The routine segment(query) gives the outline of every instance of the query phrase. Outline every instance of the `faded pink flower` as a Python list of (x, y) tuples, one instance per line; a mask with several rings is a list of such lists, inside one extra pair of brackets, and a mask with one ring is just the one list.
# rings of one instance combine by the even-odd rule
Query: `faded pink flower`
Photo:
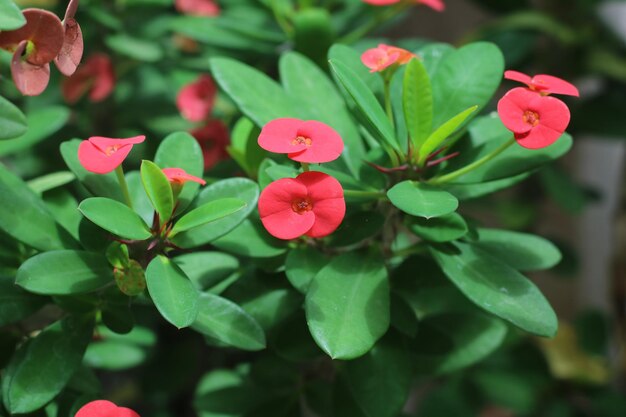
[(210, 76), (204, 74), (199, 76), (197, 80), (185, 86), (179, 91), (176, 102), (178, 108), (182, 116), (189, 121), (196, 122), (202, 121), (208, 118), (212, 111), (217, 92), (217, 88), (214, 82)]

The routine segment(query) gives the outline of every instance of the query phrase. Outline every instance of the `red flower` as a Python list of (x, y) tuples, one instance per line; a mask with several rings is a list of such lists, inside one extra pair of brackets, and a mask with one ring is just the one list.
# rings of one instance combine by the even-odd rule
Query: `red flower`
[(141, 417), (131, 409), (123, 407), (119, 407), (115, 404), (109, 401), (103, 400), (96, 400), (88, 403), (79, 409), (75, 416), (76, 417)]
[(525, 88), (520, 87), (510, 90), (498, 103), (498, 113), (504, 125), (513, 132), (518, 143), (525, 148), (537, 149), (549, 146), (563, 134), (570, 121), (570, 113), (568, 107), (560, 100), (556, 98), (539, 94)]
[(341, 185), (337, 180), (327, 174), (315, 171), (308, 171), (299, 175), (295, 179), (289, 178), (280, 179), (269, 184), (261, 193), (258, 203), (258, 207), (261, 220), (264, 226), (270, 234), (280, 239), (289, 240), (305, 235), (317, 238), (324, 237), (335, 231), (342, 221), (345, 214), (345, 202)]
[(190, 132), (197, 140), (202, 150), (204, 159), (204, 169), (207, 170), (211, 168), (221, 160), (228, 159), (229, 155), (225, 148), (230, 144), (229, 133), (227, 126), (221, 120), (210, 120), (202, 127), (194, 130)]
[(364, 65), (370, 68), (370, 72), (380, 72), (394, 64), (402, 65), (408, 63), (412, 58), (416, 57), (416, 55), (407, 50), (400, 48), (383, 44), (379, 44), (378, 48), (367, 49), (361, 56), (361, 60)]
[(196, 81), (185, 86), (178, 93), (176, 104), (182, 116), (186, 119), (193, 122), (198, 122), (206, 119), (211, 114), (216, 97), (217, 89), (211, 77), (207, 75), (201, 75)]
[(81, 60), (83, 54), (84, 46), (81, 28), (78, 23), (74, 18), (78, 6), (79, 0), (70, 0), (67, 6), (63, 22), (64, 36), (63, 46), (54, 61), (59, 71), (66, 76), (71, 76), (76, 70)]
[(196, 182), (202, 185), (206, 185), (206, 181), (201, 178), (192, 175), (187, 173), (187, 172), (180, 168), (164, 168), (162, 171), (171, 183), (176, 183), (182, 185), (188, 181)]
[(508, 70), (504, 74), (504, 78), (520, 82), (528, 85), (531, 90), (539, 92), (543, 95), (554, 94), (561, 94), (579, 97), (579, 91), (574, 85), (557, 77), (542, 74), (531, 77), (520, 72)]
[(78, 158), (82, 166), (88, 171), (99, 174), (105, 174), (113, 171), (123, 162), (130, 152), (134, 144), (142, 143), (145, 139), (144, 135), (124, 139), (120, 139), (101, 137), (91, 137), (87, 140), (85, 140), (79, 145), (78, 154)]
[(69, 103), (76, 103), (87, 91), (89, 100), (93, 102), (99, 102), (105, 99), (111, 94), (114, 89), (116, 80), (113, 66), (109, 56), (105, 54), (98, 53), (90, 56), (82, 66), (70, 77), (63, 81), (61, 89), (65, 100)]
[(220, 9), (214, 0), (176, 0), (175, 5), (176, 9), (181, 13), (190, 15), (203, 16), (215, 16), (220, 13)]
[[(415, 3), (423, 4), (435, 10), (440, 12), (445, 10), (445, 5), (443, 0), (415, 0)], [(366, 3), (371, 4), (377, 6), (382, 6), (395, 4), (400, 2), (404, 0), (362, 0)]]
[(295, 161), (306, 163), (320, 163), (333, 161), (341, 155), (344, 146), (340, 135), (329, 126), (318, 121), (307, 121), (291, 118), (280, 118), (269, 122), (263, 127), (258, 139), (258, 145), (269, 152), (288, 154), (289, 158)]

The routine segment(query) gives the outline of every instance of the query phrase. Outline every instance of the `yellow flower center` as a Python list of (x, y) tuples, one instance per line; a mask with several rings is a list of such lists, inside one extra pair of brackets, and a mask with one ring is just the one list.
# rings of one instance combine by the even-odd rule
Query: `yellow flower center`
[(297, 199), (292, 202), (292, 210), (297, 213), (300, 214), (304, 214), (304, 213), (312, 210), (313, 206), (311, 202), (308, 198), (304, 198), (306, 199)]
[(307, 146), (311, 146), (312, 142), (312, 141), (310, 138), (302, 136), (298, 136), (292, 141), (292, 145), (301, 145), (303, 144)]
[(538, 125), (540, 120), (539, 114), (536, 112), (528, 110), (526, 110), (523, 115), (523, 121), (528, 124), (529, 124), (534, 127)]

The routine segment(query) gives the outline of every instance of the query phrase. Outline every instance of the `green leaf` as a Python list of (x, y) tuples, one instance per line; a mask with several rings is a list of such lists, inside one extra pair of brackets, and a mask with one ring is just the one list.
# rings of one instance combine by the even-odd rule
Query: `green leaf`
[(399, 144), (396, 139), (394, 129), (385, 112), (376, 98), (374, 94), (362, 80), (346, 65), (339, 61), (330, 60), (330, 64), (332, 69), (340, 82), (355, 102), (366, 122), (366, 129), (380, 141), (400, 152)]
[(134, 211), (148, 224), (151, 225), (153, 221), (155, 213), (150, 200), (144, 189), (139, 171), (132, 171), (125, 174), (126, 180), (130, 195)]
[(212, 244), (224, 251), (231, 252), (238, 255), (256, 258), (269, 258), (281, 255), (287, 251), (287, 243), (271, 236), (262, 225), (259, 219), (255, 218), (250, 218), (245, 220), (238, 226), (227, 234), (213, 241)]
[(92, 368), (108, 370), (109, 371), (119, 371), (135, 367), (141, 364), (147, 359), (148, 355), (146, 351), (140, 347), (132, 344), (123, 343), (119, 341), (114, 341), (104, 340), (91, 343), (86, 350), (84, 360), (85, 364)]
[(93, 320), (82, 317), (69, 316), (61, 321), (53, 324), (44, 330), (18, 350), (5, 370), (2, 381), (2, 398), (7, 409), (12, 414), (28, 413), (41, 408), (60, 393), (81, 363), (84, 353), (93, 331)]
[[(162, 168), (180, 168), (184, 170), (189, 174), (202, 178), (204, 170), (204, 159), (201, 147), (196, 139), (187, 132), (176, 132), (167, 136), (159, 145), (154, 160), (155, 164)], [(183, 189), (178, 197), (178, 205), (177, 212), (180, 213), (189, 205), (196, 195), (200, 187), (198, 183), (191, 181), (185, 183)]]
[[(18, 137), (25, 133), (27, 130), (27, 123), (26, 118), (20, 109), (4, 98), (0, 95), (0, 140), (10, 139)], [(5, 0), (0, 0), (1, 1), (7, 1)]]
[(431, 83), (426, 69), (420, 59), (412, 59), (407, 65), (404, 75), (403, 86), (403, 108), (406, 126), (413, 145), (416, 150), (420, 149), (432, 131), (433, 113), (433, 100)]
[(177, 245), (184, 248), (189, 248), (199, 246), (210, 242), (230, 232), (247, 218), (256, 206), (259, 195), (259, 186), (254, 182), (245, 178), (231, 178), (214, 183), (204, 188), (199, 194), (192, 206), (192, 209), (200, 206), (208, 202), (224, 198), (234, 198), (242, 200), (246, 203), (246, 207), (232, 215), (228, 216), (206, 225), (179, 234), (171, 240)]
[(466, 235), (468, 231), (467, 225), (462, 216), (457, 213), (451, 213), (444, 216), (429, 219), (415, 218), (411, 220), (409, 227), (414, 233), (424, 239), (434, 242), (445, 242), (458, 239)]
[(425, 68), (431, 80), (437, 72), (444, 59), (451, 53), (455, 52), (455, 48), (446, 43), (430, 43), (418, 49), (417, 54), (421, 58)]
[(280, 85), (263, 73), (249, 66), (229, 58), (214, 58), (210, 60), (213, 76), (220, 86), (233, 100), (244, 114), (261, 127), (273, 119), (284, 117), (304, 117), (298, 103), (282, 89)]
[(43, 201), (19, 178), (10, 172), (0, 164), (0, 194), (2, 198), (2, 204), (0, 204), (0, 229), (17, 240), (35, 248), (39, 250), (51, 250), (77, 247), (77, 243), (66, 230), (56, 223)]
[(142, 182), (145, 190), (155, 210), (159, 215), (160, 220), (160, 224), (163, 224), (171, 218), (174, 206), (172, 188), (166, 176), (157, 165), (150, 161), (143, 160), (140, 169)]
[(233, 129), (231, 135), (231, 145), (226, 148), (231, 156), (248, 175), (248, 176), (255, 179), (261, 163), (268, 153), (258, 145), (257, 141), (260, 131), (249, 118), (243, 117), (238, 120)]
[(551, 337), (555, 335), (558, 325), (557, 318), (551, 306), (537, 287), (529, 280), (514, 269), (488, 253), (471, 245), (456, 242), (452, 251), (435, 250), (431, 251), (436, 260), (448, 278), (475, 304), (488, 312), (506, 320), (526, 331), (537, 335)]
[[(292, 17), (294, 30), (293, 35), (295, 50), (302, 53), (313, 60), (319, 65), (325, 65), (327, 61), (326, 56), (328, 50), (331, 46), (335, 37), (335, 32), (330, 12), (324, 8), (312, 7), (308, 8), (300, 8)], [(303, 73), (303, 79), (305, 78)]]
[(494, 229), (478, 229), (478, 240), (472, 243), (513, 268), (524, 271), (528, 271), (548, 269), (558, 264), (561, 259), (561, 254), (557, 247), (546, 239), (530, 234)]
[(161, 47), (158, 43), (151, 41), (133, 37), (123, 34), (109, 35), (105, 39), (106, 45), (114, 51), (122, 55), (141, 61), (152, 63), (160, 61), (163, 57), (163, 51)]
[(458, 200), (451, 194), (443, 190), (417, 182), (407, 180), (397, 184), (388, 191), (387, 195), (392, 204), (404, 212), (411, 215), (428, 218), (444, 216), (453, 212), (458, 208)]
[(389, 285), (386, 268), (380, 256), (367, 256), (354, 252), (349, 252), (334, 259), (315, 276), (307, 293), (305, 307), (309, 329), (317, 344), (333, 359), (352, 359), (367, 353), (387, 330), (389, 325)]
[[(26, 116), (28, 130), (22, 135), (9, 140), (0, 142), (0, 156), (16, 153), (31, 148), (38, 143), (48, 138), (66, 124), (70, 116), (70, 111), (68, 108), (59, 106), (47, 106), (29, 112)], [(1, 105), (0, 103), (0, 114), (2, 114)]]
[(54, 189), (56, 190), (47, 192), (42, 196), (47, 208), (51, 213), (59, 224), (71, 234), (71, 236), (78, 240), (79, 238), (79, 227), (80, 223), (83, 219), (83, 216), (76, 210), (78, 203), (71, 193), (65, 189)]
[(513, 185), (525, 180), (531, 174), (527, 173), (524, 173), (516, 176), (482, 183), (458, 184), (445, 184), (441, 187), (455, 196), (460, 200), (468, 200), (478, 198), (512, 186)]
[(378, 212), (371, 210), (364, 210), (351, 213), (346, 216), (337, 230), (329, 237), (328, 244), (329, 247), (343, 247), (357, 244), (364, 240), (375, 237), (383, 228), (385, 221), (385, 217)]
[(61, 154), (66, 164), (80, 182), (92, 195), (97, 196), (110, 198), (119, 201), (124, 201), (117, 178), (114, 172), (106, 174), (97, 174), (87, 171), (80, 163), (78, 159), (78, 150), (81, 140), (77, 139), (72, 140), (61, 143), (60, 150)]
[[(12, 0), (0, 0), (0, 30), (6, 31), (18, 29), (26, 24), (26, 21), (19, 8)], [(0, 128), (0, 132), (5, 129)], [(0, 114), (4, 114), (3, 113), (0, 109)], [(2, 125), (0, 121), (0, 126)]]
[(368, 417), (396, 417), (403, 407), (408, 397), (412, 382), (413, 371), (412, 366), (407, 366), (412, 360), (402, 339), (390, 333), (379, 341), (374, 348), (362, 357), (346, 363), (346, 380), (356, 402)]
[(178, 233), (187, 231), (206, 224), (211, 223), (242, 210), (246, 207), (246, 203), (240, 199), (232, 198), (224, 198), (208, 202), (192, 210), (181, 217), (176, 223), (170, 234), (171, 238)]
[(145, 240), (153, 236), (149, 228), (139, 216), (131, 209), (128, 206), (117, 201), (101, 197), (96, 197), (83, 200), (79, 206), (78, 209), (84, 216), (102, 228), (116, 235), (126, 239), (135, 240)]
[(52, 295), (64, 295), (95, 291), (113, 282), (112, 268), (104, 255), (90, 252), (66, 250), (45, 252), (28, 259), (19, 268), (16, 279), (16, 283), (30, 292)]
[(498, 47), (493, 44), (485, 42), (477, 42), (465, 46), (453, 52), (446, 54), (439, 65), (432, 79), (434, 106), (433, 128), (437, 128), (445, 122), (469, 107), (478, 106), (478, 112), (487, 104), (500, 84), (504, 69), (504, 59)]
[[(454, 184), (482, 183), (520, 175), (538, 168), (559, 158), (569, 151), (573, 143), (571, 136), (566, 133), (551, 145), (545, 148), (534, 150), (527, 149), (515, 144), (511, 146), (491, 161), (455, 180)], [(470, 126), (470, 139), (461, 141), (455, 148), (461, 154), (456, 158), (452, 159), (446, 167), (446, 172), (452, 171), (477, 160), (491, 152), (511, 138), (512, 134), (502, 123), (496, 113), (476, 119)]]
[(179, 267), (165, 256), (159, 255), (150, 262), (146, 271), (146, 279), (149, 293), (158, 310), (164, 318), (178, 328), (189, 327), (194, 321), (198, 313), (199, 303), (198, 299), (199, 294), (189, 279)]
[[(363, 65), (360, 59), (360, 52), (349, 46), (342, 44), (334, 44), (330, 49), (328, 53), (328, 58), (334, 62), (340, 62), (352, 70), (353, 73), (373, 92), (375, 96), (382, 96), (383, 92), (383, 82), (379, 74), (372, 74), (367, 67)], [(347, 93), (344, 89), (342, 93)]]
[(310, 246), (305, 246), (292, 249), (288, 254), (285, 261), (285, 272), (290, 283), (301, 293), (306, 294), (310, 284), (315, 276), (330, 260), (320, 251)]
[(46, 298), (31, 294), (16, 286), (12, 277), (0, 276), (0, 327), (20, 320), (30, 315), (41, 308), (47, 302)]
[(467, 120), (470, 115), (476, 111), (477, 106), (472, 106), (453, 117), (444, 123), (430, 135), (419, 150), (419, 164), (422, 165), (425, 163), (427, 157), (434, 151)]
[(71, 172), (67, 171), (60, 171), (41, 176), (31, 180), (27, 183), (29, 188), (39, 195), (47, 191), (60, 187), (69, 183), (76, 179), (75, 175)]
[(353, 176), (357, 176), (357, 168), (361, 163), (365, 154), (365, 150), (356, 126), (350, 115), (343, 99), (326, 74), (307, 58), (295, 52), (291, 52), (283, 55), (280, 60), (280, 72), (282, 82), (288, 94), (299, 101), (301, 107), (305, 107), (307, 114), (307, 118), (317, 120), (327, 124), (336, 130), (341, 136), (345, 145), (342, 157)]
[(257, 321), (236, 304), (229, 300), (209, 293), (203, 293), (199, 299), (199, 308), (198, 315), (192, 326), (196, 330), (223, 343), (242, 349), (254, 351), (264, 349), (266, 344), (263, 330)]
[(471, 365), (487, 357), (502, 344), (509, 328), (500, 320), (480, 313), (462, 312), (463, 313), (454, 312), (430, 317), (421, 321), (414, 344), (413, 352), (416, 359), (416, 365), (419, 372), (433, 374), (444, 374), (454, 372)]
[(174, 259), (175, 263), (179, 266), (194, 284), (199, 291), (207, 291), (215, 294), (225, 290), (224, 286), (231, 283), (231, 277), (238, 278), (238, 273), (239, 263), (238, 259), (230, 255), (219, 252), (196, 252), (178, 256)]

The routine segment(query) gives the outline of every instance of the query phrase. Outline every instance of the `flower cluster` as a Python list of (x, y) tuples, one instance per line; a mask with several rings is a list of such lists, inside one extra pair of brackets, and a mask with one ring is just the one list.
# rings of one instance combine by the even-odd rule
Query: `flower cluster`
[(13, 81), (20, 92), (25, 95), (34, 96), (41, 94), (47, 87), (50, 77), (50, 62), (54, 61), (55, 65), (62, 74), (69, 76), (75, 72), (81, 60), (83, 52), (83, 41), (81, 28), (74, 18), (78, 5), (78, 0), (70, 0), (62, 22), (55, 14), (42, 9), (32, 8), (23, 10), (23, 14), (26, 21), (25, 25), (16, 30), (0, 32), (0, 48), (13, 52), (11, 70)]
[(411, 59), (416, 57), (416, 55), (407, 50), (397, 47), (383, 44), (379, 44), (378, 47), (366, 50), (361, 56), (362, 63), (370, 69), (370, 72), (380, 72), (390, 67), (395, 64), (398, 65), (403, 65), (409, 62)]
[(178, 109), (182, 117), (191, 122), (203, 122), (204, 124), (190, 132), (196, 139), (200, 145), (203, 153), (205, 170), (208, 170), (220, 161), (229, 157), (226, 148), (230, 144), (228, 128), (222, 121), (211, 117), (217, 94), (217, 88), (212, 78), (208, 75), (202, 74), (193, 82), (184, 86), (179, 92), (177, 96), (176, 103)]
[(112, 402), (105, 400), (96, 400), (88, 403), (79, 409), (75, 416), (76, 417), (141, 417), (136, 412), (128, 408), (118, 406)]
[[(305, 171), (295, 178), (285, 178), (277, 180), (268, 185), (261, 193), (258, 204), (260, 218), (265, 228), (271, 235), (284, 240), (294, 239), (304, 235), (316, 238), (324, 237), (336, 230), (344, 218), (346, 209), (342, 186), (336, 179), (325, 173), (309, 170), (304, 164)], [(317, 121), (307, 121), (291, 118), (274, 119), (264, 126), (258, 138), (258, 143), (262, 148), (271, 152), (286, 154), (291, 159), (305, 164), (329, 162), (338, 158), (343, 150), (343, 142), (339, 134), (329, 126)]]
[(552, 144), (565, 132), (570, 120), (570, 112), (566, 104), (549, 94), (559, 94), (579, 97), (579, 91), (575, 86), (559, 78), (547, 75), (539, 75), (532, 77), (516, 71), (506, 71), (504, 78), (525, 83), (527, 87), (517, 87), (506, 93), (498, 103), (498, 113), (504, 125), (513, 133), (518, 144), (529, 149), (538, 149), (546, 147)]
[[(434, 10), (441, 12), (445, 10), (445, 5), (443, 0), (414, 0), (414, 3), (426, 5), (427, 6)], [(366, 3), (376, 6), (383, 6), (396, 4), (401, 2), (405, 0), (362, 0)]]

